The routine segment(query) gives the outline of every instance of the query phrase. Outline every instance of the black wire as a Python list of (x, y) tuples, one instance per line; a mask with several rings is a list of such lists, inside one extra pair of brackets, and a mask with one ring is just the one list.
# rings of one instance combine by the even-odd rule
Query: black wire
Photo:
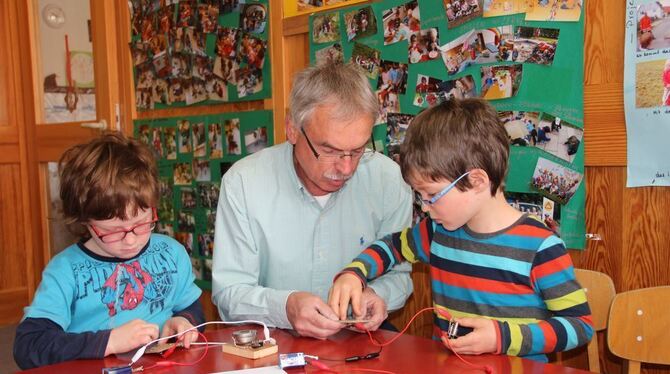
[(381, 353), (383, 349), (383, 347), (379, 347), (378, 351), (360, 355), (351, 356), (343, 358), (326, 358), (319, 356), (319, 360), (323, 361), (344, 362), (350, 362), (362, 360), (371, 359), (378, 357)]
[(342, 359), (338, 359), (326, 358), (319, 357), (319, 360), (340, 362), (351, 362), (376, 358), (380, 355), (383, 349), (383, 345), (374, 337), (370, 336), (370, 337), (375, 344), (379, 347), (378, 351), (365, 354), (346, 357)]

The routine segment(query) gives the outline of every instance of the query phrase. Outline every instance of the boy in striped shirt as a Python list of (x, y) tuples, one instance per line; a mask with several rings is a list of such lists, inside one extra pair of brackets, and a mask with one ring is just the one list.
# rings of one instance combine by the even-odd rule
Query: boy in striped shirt
[[(472, 328), (472, 332), (449, 341), (452, 351), (464, 354), (496, 353), (519, 356), (546, 362), (545, 353), (568, 350), (587, 343), (593, 334), (591, 317), (585, 294), (575, 279), (573, 265), (562, 240), (542, 223), (516, 210), (507, 203), (503, 194), (509, 154), (509, 139), (494, 109), (483, 99), (448, 100), (426, 110), (412, 121), (402, 146), (400, 164), (403, 177), (414, 189), (421, 208), (430, 215), (414, 226), (374, 242), (337, 276), (329, 296), (329, 305), (344, 319), (350, 302), (355, 316), (364, 316), (360, 301), (361, 294), (367, 283), (383, 274), (399, 262), (422, 262), (430, 264), (433, 304), (437, 311), (445, 311), (463, 326)], [(449, 322), (441, 313), (434, 313), (434, 337), (444, 340)]]

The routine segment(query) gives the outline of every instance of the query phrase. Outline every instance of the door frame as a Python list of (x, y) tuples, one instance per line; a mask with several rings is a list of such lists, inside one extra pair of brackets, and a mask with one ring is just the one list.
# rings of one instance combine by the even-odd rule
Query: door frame
[[(38, 124), (38, 113), (41, 109), (42, 82), (38, 35), (39, 15), (39, 4), (37, 0), (5, 2), (12, 8), (16, 26), (15, 45), (22, 46), (12, 57), (16, 72), (16, 96), (21, 98), (16, 106), (19, 137), (22, 141), (22, 178), (21, 185), (29, 187), (24, 191), (23, 205), (25, 213), (26, 240), (27, 259), (26, 264), (26, 273), (29, 280), (27, 285), (28, 293), (24, 306), (30, 302), (41, 279), (41, 273), (51, 257), (50, 228), (47, 220), (49, 211), (48, 174), (46, 162), (57, 162), (64, 150), (76, 144), (85, 142), (101, 134), (101, 130), (82, 127), (80, 122), (53, 124)], [(122, 69), (130, 69), (130, 53), (118, 53), (128, 49), (122, 38), (123, 24), (118, 14), (127, 11), (127, 2), (90, 0), (91, 29), (94, 57), (94, 70), (96, 86), (96, 121), (104, 120), (107, 124), (107, 130), (120, 130), (127, 134), (132, 126), (122, 121), (124, 109), (130, 106), (127, 95), (122, 98), (122, 92), (132, 85), (132, 72), (125, 76)]]

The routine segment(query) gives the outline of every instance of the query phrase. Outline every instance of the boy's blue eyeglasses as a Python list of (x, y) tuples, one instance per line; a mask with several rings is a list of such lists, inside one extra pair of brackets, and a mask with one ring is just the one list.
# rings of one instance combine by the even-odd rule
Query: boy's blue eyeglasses
[(452, 189), (453, 189), (460, 180), (469, 174), (469, 171), (460, 176), (456, 179), (450, 184), (433, 196), (431, 199), (427, 200), (423, 199), (419, 193), (415, 191), (415, 201), (417, 205), (422, 206), (420, 205), (430, 206), (434, 204), (441, 198), (445, 195)]

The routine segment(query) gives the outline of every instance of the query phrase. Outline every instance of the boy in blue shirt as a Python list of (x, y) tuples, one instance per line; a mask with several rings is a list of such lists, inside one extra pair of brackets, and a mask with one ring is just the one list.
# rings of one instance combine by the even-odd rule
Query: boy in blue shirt
[[(167, 336), (184, 331), (205, 320), (199, 298), (201, 291), (194, 283), (190, 259), (183, 246), (169, 237), (151, 233), (157, 222), (156, 208), (159, 194), (156, 164), (151, 151), (142, 143), (119, 134), (106, 134), (88, 143), (75, 146), (66, 151), (60, 159), (60, 196), (62, 200), (64, 220), (82, 240), (65, 249), (51, 260), (42, 274), (42, 281), (16, 332), (14, 358), (20, 368), (25, 369), (76, 359), (99, 359), (112, 354), (124, 353), (144, 345), (159, 336)], [(194, 330), (179, 337), (187, 348), (198, 336)]]

